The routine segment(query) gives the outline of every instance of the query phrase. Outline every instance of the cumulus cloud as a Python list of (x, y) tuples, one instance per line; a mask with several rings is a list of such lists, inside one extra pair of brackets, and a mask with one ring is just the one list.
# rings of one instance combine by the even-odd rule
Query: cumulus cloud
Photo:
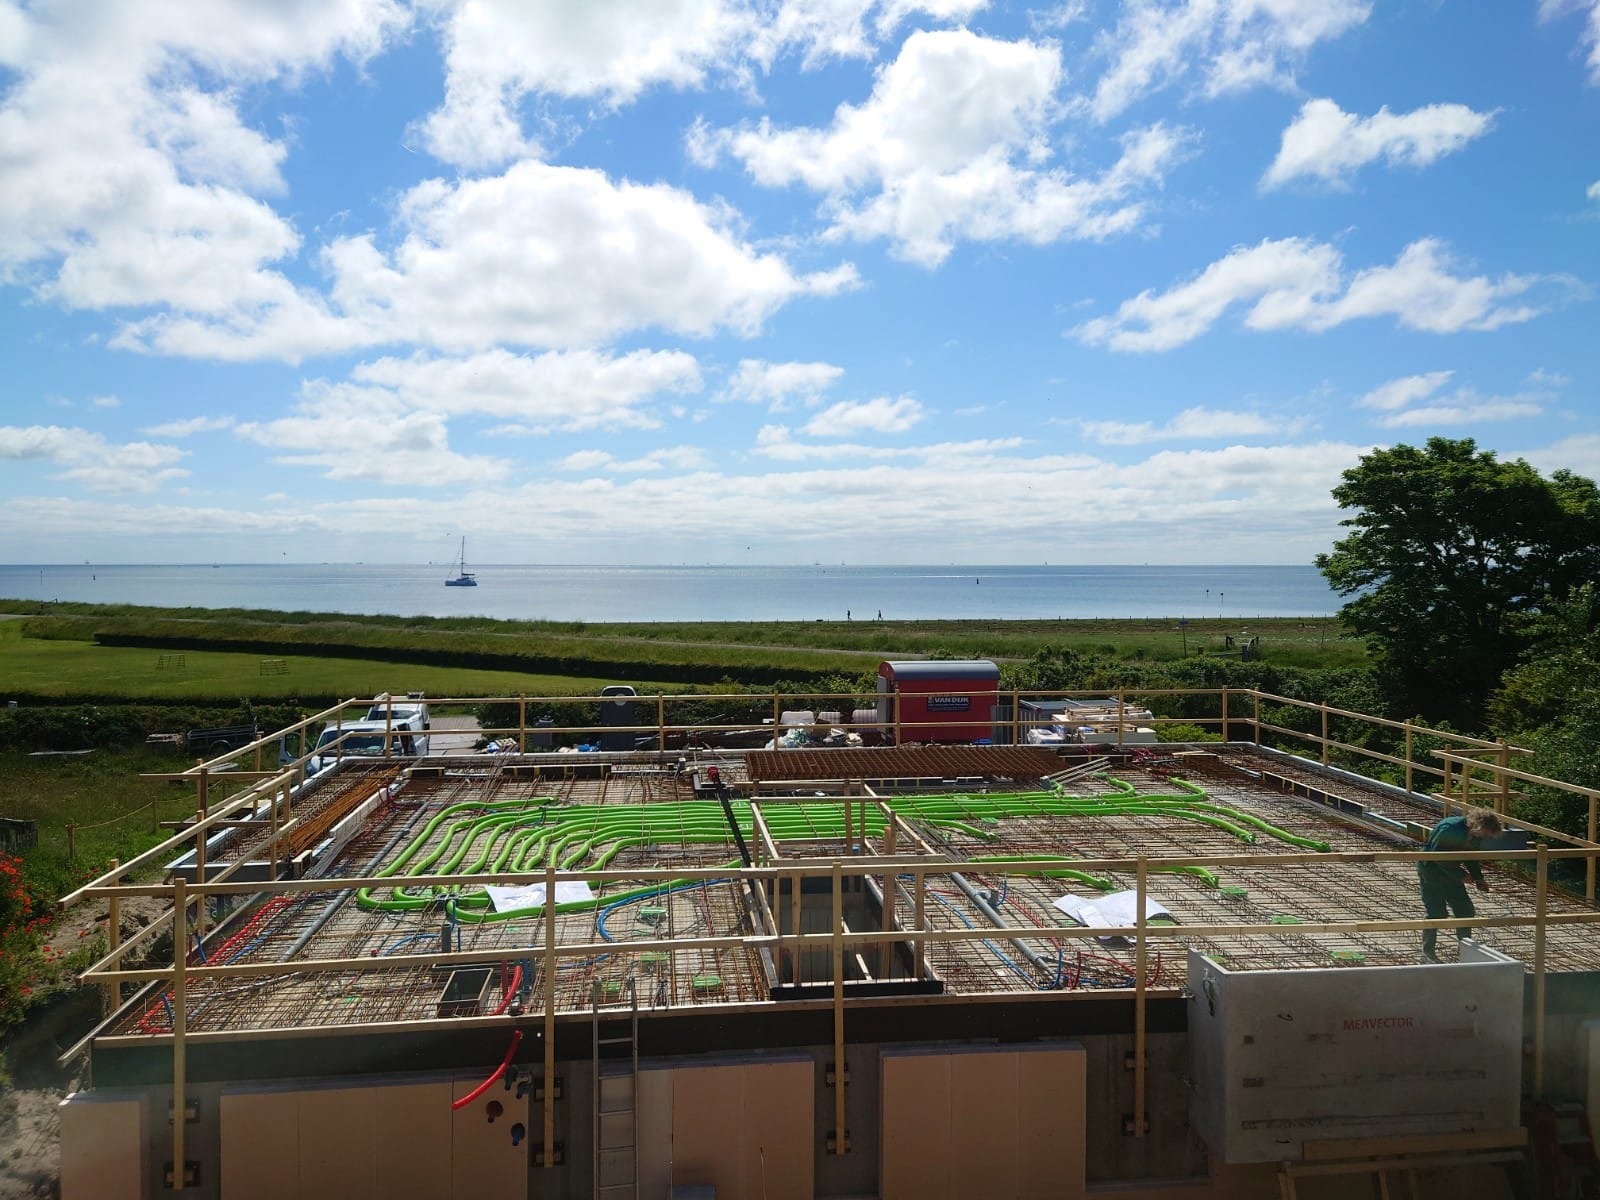
[(469, 168), (493, 167), (520, 157), (542, 155), (543, 147), (524, 133), (517, 108), (529, 93), (593, 100), (610, 108), (627, 104), (651, 87), (695, 88), (735, 53), (756, 28), (754, 12), (725, 0), (585, 0), (530, 4), (520, 0), (460, 0), (444, 5), (442, 36), (446, 52), (446, 93), (443, 105), (424, 120), (420, 129), (427, 148), (440, 159)]
[(843, 368), (824, 362), (771, 362), (755, 359), (743, 359), (729, 380), (723, 398), (730, 400), (770, 404), (775, 410), (784, 407), (792, 400), (815, 401), (844, 375)]
[(816, 414), (801, 430), (814, 437), (841, 438), (863, 433), (893, 434), (909, 431), (927, 415), (922, 405), (912, 397), (901, 396), (896, 398), (881, 397), (859, 402), (842, 402), (832, 405)]
[(1065, 74), (1054, 42), (1001, 41), (962, 30), (916, 31), (905, 40), (895, 61), (878, 70), (870, 97), (860, 105), (842, 104), (827, 127), (776, 128), (767, 120), (738, 129), (693, 128), (687, 145), (692, 158), (709, 164), (725, 153), (738, 160), (758, 183), (772, 188), (798, 183), (823, 194), (830, 238), (889, 239), (897, 255), (931, 268), (945, 260), (958, 240), (1050, 242), (1066, 237), (1101, 238), (1137, 227), (1146, 216), (1137, 196), (1159, 184), (1173, 165), (1186, 155), (1189, 134), (1160, 125), (1126, 134), (1118, 161), (1093, 177), (1079, 177), (1049, 164), (1051, 123), (1061, 114), (1058, 90)]
[[(987, 7), (987, 0), (709, 0), (457, 0), (431, 0), (445, 48), (445, 99), (418, 127), (423, 145), (442, 160), (471, 169), (493, 168), (522, 157), (543, 157), (547, 149), (539, 131), (527, 131), (529, 100), (586, 101), (611, 111), (633, 103), (652, 87), (691, 91), (720, 80), (747, 87), (755, 70), (768, 70), (784, 54), (797, 53), (805, 70), (832, 60), (873, 57), (879, 42), (912, 16), (939, 22), (961, 22)], [(550, 124), (550, 115), (535, 111), (534, 125)]]
[(0, 426), (0, 461), (42, 461), (60, 469), (51, 477), (77, 484), (93, 492), (154, 492), (166, 481), (188, 475), (188, 470), (175, 466), (187, 453), (175, 447), (146, 442), (112, 443), (100, 433), (78, 427), (36, 426)]
[(235, 0), (188, 7), (177, 20), (156, 0), (128, 0), (111, 6), (49, 6), (24, 13), (7, 4), (0, 25), (0, 56), (13, 55), (16, 74), (0, 103), (0, 282), (26, 281), (47, 299), (75, 308), (160, 305), (208, 315), (290, 300), (294, 289), (274, 266), (298, 252), (300, 238), (292, 226), (256, 195), (280, 190), (283, 143), (247, 126), (239, 113), (236, 86), (291, 78), (340, 57), (364, 62), (405, 26), (407, 14), (395, 0), (292, 0), (269, 6)]
[(1569, 470), (1590, 479), (1600, 479), (1600, 434), (1583, 433), (1571, 435), (1546, 446), (1531, 450), (1522, 455), (1530, 464), (1546, 474), (1560, 469)]
[(595, 346), (626, 332), (653, 327), (696, 337), (724, 330), (753, 335), (776, 308), (801, 295), (829, 295), (857, 284), (852, 266), (799, 276), (781, 256), (754, 248), (739, 234), (732, 214), (671, 186), (615, 182), (599, 171), (523, 161), (500, 175), (475, 179), (425, 181), (406, 192), (397, 203), (401, 241), (385, 250), (372, 233), (337, 239), (322, 256), (331, 277), (330, 307), (297, 296), (233, 322), (157, 315), (124, 328), (120, 343), (142, 349), (228, 359), (279, 358), (408, 341), (459, 353), (504, 344), (540, 347)]
[(1293, 433), (1305, 427), (1305, 419), (1282, 420), (1258, 413), (1209, 409), (1199, 406), (1183, 410), (1160, 426), (1153, 422), (1089, 421), (1074, 422), (1087, 438), (1102, 445), (1136, 445), (1159, 441), (1208, 440)]
[(407, 358), (385, 358), (355, 366), (350, 377), (357, 383), (382, 388), (407, 409), (429, 411), (451, 416), (474, 415), (513, 419), (524, 432), (583, 431), (598, 428), (656, 428), (661, 422), (649, 407), (659, 396), (697, 392), (702, 384), (698, 361), (686, 352), (637, 350), (623, 354), (586, 350), (554, 351), (532, 356), (497, 349), (459, 358), (436, 358), (418, 354)]
[(146, 427), (141, 431), (151, 436), (170, 438), (182, 438), (205, 432), (212, 432), (230, 429), (235, 423), (235, 418), (227, 416), (198, 416), (193, 418), (170, 421)]
[(1435, 393), (1451, 379), (1454, 373), (1450, 370), (1441, 370), (1428, 373), (1408, 376), (1389, 381), (1369, 391), (1356, 401), (1358, 406), (1386, 412), (1392, 412), (1404, 408)]
[(1269, 190), (1299, 178), (1311, 178), (1333, 186), (1343, 185), (1361, 167), (1381, 159), (1393, 166), (1424, 167), (1488, 132), (1496, 115), (1457, 104), (1434, 104), (1403, 114), (1393, 114), (1385, 107), (1366, 119), (1346, 112), (1330, 99), (1309, 100), (1284, 132), (1278, 154), (1261, 181)]
[(1540, 0), (1540, 15), (1542, 19), (1550, 20), (1575, 12), (1583, 14), (1583, 28), (1580, 41), (1587, 49), (1586, 62), (1591, 83), (1600, 87), (1600, 0)]
[[(1016, 437), (935, 443), (910, 446), (885, 446), (848, 442), (796, 442), (793, 429), (782, 425), (766, 425), (758, 431), (753, 451), (761, 457), (785, 462), (826, 461), (851, 463), (905, 461), (940, 465), (946, 467), (989, 460), (1006, 452), (1018, 450), (1026, 446), (1026, 439)], [(1082, 461), (1092, 461), (1085, 456)]]
[(508, 474), (509, 462), (495, 457), (462, 455), (449, 448), (446, 418), (439, 413), (409, 410), (399, 398), (384, 389), (317, 380), (303, 386), (303, 397), (289, 416), (269, 421), (240, 423), (235, 428), (236, 436), (270, 449), (275, 464), (316, 468), (328, 479), (401, 485), (422, 489), (498, 480)]
[[(1530, 418), (1544, 412), (1544, 399), (1550, 394), (1529, 393), (1511, 396), (1485, 396), (1468, 387), (1459, 388), (1449, 396), (1442, 395), (1441, 390), (1453, 377), (1454, 371), (1442, 370), (1390, 380), (1357, 399), (1357, 405), (1381, 413), (1374, 421), (1382, 428), (1428, 428)], [(1529, 381), (1539, 385), (1550, 385), (1551, 377), (1536, 371)]]
[(1571, 284), (1570, 280), (1509, 274), (1498, 277), (1455, 275), (1450, 250), (1438, 239), (1423, 239), (1406, 246), (1393, 264), (1346, 273), (1340, 252), (1329, 244), (1291, 237), (1234, 249), (1196, 276), (1161, 293), (1146, 291), (1122, 303), (1114, 315), (1090, 320), (1071, 331), (1082, 341), (1122, 351), (1161, 351), (1185, 344), (1209, 330), (1231, 306), (1245, 306), (1244, 327), (1257, 331), (1295, 329), (1320, 332), (1352, 320), (1391, 316), (1404, 328), (1439, 333), (1489, 329), (1529, 320), (1546, 310), (1541, 305), (1511, 302), (1539, 283)]
[(1473, 424), (1536, 417), (1543, 411), (1543, 406), (1531, 398), (1481, 396), (1470, 389), (1459, 389), (1449, 400), (1386, 413), (1376, 421), (1383, 428), (1435, 428), (1440, 426)]
[(558, 469), (571, 472), (600, 470), (614, 474), (640, 474), (670, 470), (685, 471), (697, 471), (709, 465), (711, 460), (701, 448), (690, 446), (659, 447), (642, 456), (628, 460), (618, 459), (606, 451), (596, 450), (577, 451), (564, 457), (555, 464)]
[(1372, 9), (1369, 0), (1130, 0), (1114, 28), (1101, 34), (1096, 47), (1110, 64), (1096, 85), (1089, 107), (1097, 120), (1106, 121), (1118, 115), (1149, 94), (1197, 74), (1199, 91), (1212, 97), (1260, 86), (1293, 87), (1294, 70), (1311, 48), (1364, 22)]

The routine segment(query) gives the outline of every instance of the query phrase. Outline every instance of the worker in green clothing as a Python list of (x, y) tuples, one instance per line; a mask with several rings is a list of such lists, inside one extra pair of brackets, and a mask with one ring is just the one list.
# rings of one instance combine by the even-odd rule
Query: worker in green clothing
[[(1417, 864), (1423, 906), (1428, 919), (1441, 919), (1451, 915), (1460, 918), (1475, 916), (1475, 908), (1465, 886), (1465, 879), (1470, 875), (1479, 891), (1489, 890), (1479, 861), (1436, 862), (1421, 858)], [(1464, 852), (1478, 849), (1502, 832), (1501, 822), (1493, 810), (1474, 808), (1461, 815), (1446, 818), (1435, 825), (1426, 840), (1424, 850), (1434, 852)], [(1422, 958), (1424, 962), (1438, 962), (1436, 947), (1438, 929), (1424, 930)], [(1468, 937), (1469, 927), (1462, 926), (1455, 929), (1458, 940)]]

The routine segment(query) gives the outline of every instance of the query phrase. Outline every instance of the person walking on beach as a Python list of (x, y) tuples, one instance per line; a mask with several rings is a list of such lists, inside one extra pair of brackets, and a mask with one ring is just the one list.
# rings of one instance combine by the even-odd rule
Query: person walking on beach
[[(1441, 862), (1419, 859), (1417, 866), (1422, 902), (1428, 919), (1442, 919), (1450, 915), (1465, 919), (1475, 915), (1475, 908), (1465, 886), (1465, 880), (1470, 875), (1479, 891), (1487, 892), (1489, 888), (1479, 861), (1459, 861)], [(1464, 814), (1446, 818), (1433, 827), (1424, 845), (1424, 851), (1446, 853), (1476, 850), (1503, 831), (1501, 823), (1495, 812), (1482, 808), (1472, 808)], [(1438, 930), (1431, 928), (1423, 932), (1422, 960), (1426, 962), (1439, 962), (1436, 951)], [(1459, 942), (1469, 936), (1470, 928), (1463, 926), (1454, 929)]]

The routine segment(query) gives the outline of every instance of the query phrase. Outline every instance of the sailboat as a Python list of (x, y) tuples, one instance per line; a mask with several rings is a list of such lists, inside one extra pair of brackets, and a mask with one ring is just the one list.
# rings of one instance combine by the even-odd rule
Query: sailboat
[(463, 535), (461, 542), (461, 550), (455, 563), (456, 573), (445, 580), (445, 586), (456, 587), (474, 587), (478, 585), (474, 573), (468, 571), (465, 566), (465, 540)]

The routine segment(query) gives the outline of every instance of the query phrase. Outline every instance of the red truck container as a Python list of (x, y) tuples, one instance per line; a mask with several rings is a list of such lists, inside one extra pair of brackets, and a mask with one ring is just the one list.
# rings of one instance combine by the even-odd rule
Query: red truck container
[(997, 702), (999, 668), (989, 660), (915, 660), (881, 662), (878, 672), (878, 718), (887, 741), (894, 744), (914, 742), (970, 742), (990, 740), (993, 728), (993, 710)]

